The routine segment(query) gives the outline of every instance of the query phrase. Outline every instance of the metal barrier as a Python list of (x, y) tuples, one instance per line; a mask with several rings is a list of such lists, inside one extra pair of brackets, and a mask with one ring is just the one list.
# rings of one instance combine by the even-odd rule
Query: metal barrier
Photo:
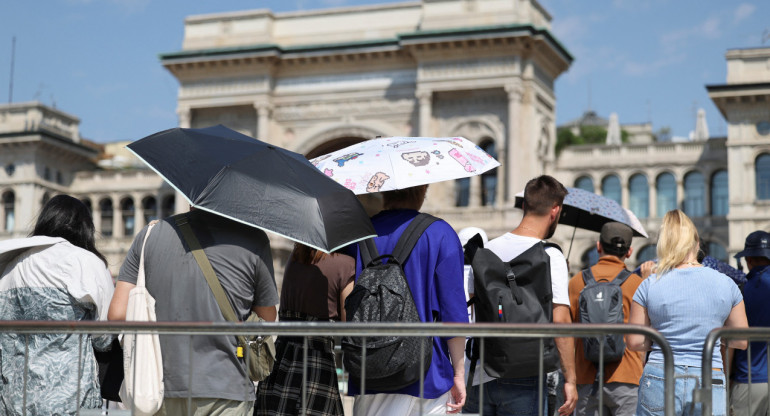
[[(186, 335), (272, 335), (297, 337), (318, 336), (410, 336), (469, 337), (486, 338), (541, 338), (540, 348), (542, 352), (544, 339), (559, 337), (602, 337), (607, 334), (640, 334), (649, 338), (661, 348), (664, 359), (664, 410), (666, 416), (674, 416), (674, 372), (673, 353), (669, 344), (660, 333), (646, 326), (617, 324), (547, 324), (543, 325), (529, 324), (480, 323), (467, 324), (445, 323), (415, 323), (411, 324), (393, 323), (365, 324), (357, 323), (307, 322), (250, 323), (160, 322), (96, 322), (48, 321), (0, 321), (0, 333), (32, 334), (55, 333), (80, 334), (82, 343), (82, 335), (115, 334), (123, 332)], [(540, 387), (538, 413), (543, 415), (543, 388), (544, 384), (543, 363), (541, 359), (540, 366)], [(305, 348), (303, 372), (303, 381), (307, 371), (307, 338), (305, 338)], [(480, 408), (479, 414), (483, 416), (483, 383), (479, 386)], [(307, 407), (304, 387), (302, 397), (303, 415)], [(79, 414), (98, 414), (93, 412), (79, 409)], [(603, 378), (600, 376), (600, 399), (602, 392)], [(603, 371), (603, 356), (598, 370)], [(480, 364), (483, 369), (483, 346)], [(365, 391), (365, 385), (361, 385), (361, 391)], [(366, 353), (364, 348), (363, 353), (364, 363)], [(24, 387), (26, 395), (26, 379)]]
[[(725, 340), (745, 340), (749, 341), (747, 352), (748, 362), (752, 363), (751, 354), (751, 347), (752, 341), (758, 340), (766, 342), (766, 346), (770, 347), (770, 328), (766, 328), (757, 327), (741, 329), (735, 328), (723, 328), (725, 327), (712, 330), (707, 337), (704, 343), (702, 357), (702, 387), (696, 391), (697, 395), (694, 399), (701, 402), (703, 415), (712, 415), (712, 375), (711, 371), (712, 365), (712, 358), (717, 340), (721, 339)], [(726, 414), (730, 414), (729, 410), (730, 406), (729, 394), (730, 390), (730, 369), (725, 366), (725, 375), (726, 383), (725, 388), (727, 397), (726, 402)], [(751, 389), (748, 389), (749, 394), (748, 401), (750, 407), (751, 399)], [(748, 384), (751, 384), (751, 371), (749, 371), (748, 378)], [(770, 374), (770, 360), (768, 360), (768, 374)], [(770, 383), (768, 383), (768, 397), (770, 397)]]

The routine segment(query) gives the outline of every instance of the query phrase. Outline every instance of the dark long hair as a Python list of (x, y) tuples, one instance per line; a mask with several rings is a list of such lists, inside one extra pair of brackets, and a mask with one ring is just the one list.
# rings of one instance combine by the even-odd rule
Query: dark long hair
[(95, 228), (92, 217), (87, 207), (79, 200), (68, 195), (57, 195), (50, 199), (44, 206), (38, 218), (31, 236), (38, 236), (61, 237), (76, 246), (84, 249), (94, 254), (107, 265), (106, 258), (95, 248)]

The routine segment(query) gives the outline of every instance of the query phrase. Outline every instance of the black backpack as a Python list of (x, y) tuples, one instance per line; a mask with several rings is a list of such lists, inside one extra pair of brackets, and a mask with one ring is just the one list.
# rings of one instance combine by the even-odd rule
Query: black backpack
[[(589, 267), (581, 272), (586, 286), (580, 293), (578, 301), (580, 319), (581, 323), (607, 323), (611, 324), (624, 323), (622, 284), (633, 274), (624, 268), (611, 282), (606, 279), (596, 280)], [(623, 334), (606, 334), (604, 338), (604, 363), (610, 363), (620, 361), (624, 354), (625, 346)], [(600, 357), (600, 337), (583, 338), (584, 352), (587, 360), (598, 365)]]
[[(359, 244), (363, 268), (345, 304), (348, 322), (421, 322), (413, 297), (404, 273), (403, 267), (416, 243), (428, 226), (439, 219), (423, 213), (417, 215), (407, 227), (397, 242), (392, 254), (379, 255), (373, 240), (368, 239)], [(400, 336), (371, 336), (365, 338), (366, 352), (365, 380), (367, 389), (386, 391), (399, 390), (420, 380), (421, 347), (424, 366), (422, 376), (428, 370), (432, 357), (432, 338)], [(360, 384), (362, 371), (362, 349), (364, 338), (347, 336), (342, 338), (343, 361), (350, 374), (351, 383)]]
[[(465, 254), (471, 262), (474, 275), (475, 296), (467, 303), (475, 305), (476, 322), (533, 323), (537, 324), (552, 323), (553, 313), (550, 265), (550, 256), (544, 251), (548, 246), (562, 250), (558, 245), (542, 241), (537, 243), (509, 262), (504, 262), (490, 250), (482, 248), (472, 238), (465, 247)], [(539, 362), (543, 359), (543, 371), (548, 372), (558, 369), (559, 357), (553, 338), (544, 339), (544, 354), (540, 355), (540, 338), (493, 338), (485, 338), (484, 349), (485, 358), (484, 368), (488, 375), (497, 378), (517, 378), (534, 376), (539, 373)], [(469, 385), (473, 378), (476, 364), (480, 355), (480, 344), (478, 339), (472, 338), (468, 344), (465, 352), (472, 361), (468, 379)]]

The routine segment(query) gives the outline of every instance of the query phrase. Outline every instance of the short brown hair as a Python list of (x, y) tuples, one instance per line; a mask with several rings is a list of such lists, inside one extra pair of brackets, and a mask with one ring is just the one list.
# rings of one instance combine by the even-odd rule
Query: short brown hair
[(404, 203), (404, 202), (408, 203), (421, 202), (420, 200), (423, 196), (423, 185), (406, 188), (382, 192), (383, 200), (383, 205), (387, 207), (394, 204)]
[(555, 205), (561, 206), (568, 191), (558, 180), (548, 175), (542, 175), (529, 181), (525, 188), (524, 195), (523, 210), (525, 216), (529, 213), (540, 216), (548, 214), (549, 210)]

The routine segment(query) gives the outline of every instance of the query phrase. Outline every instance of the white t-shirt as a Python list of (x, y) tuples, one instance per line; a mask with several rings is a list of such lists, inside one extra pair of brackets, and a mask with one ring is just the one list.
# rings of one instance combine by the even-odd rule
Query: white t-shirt
[[(570, 305), (568, 289), (569, 279), (569, 275), (566, 260), (562, 252), (555, 248), (547, 247), (545, 252), (549, 255), (553, 300), (553, 304), (559, 304), (569, 307)], [(513, 259), (542, 240), (541, 239), (513, 234), (509, 232), (499, 237), (489, 241), (485, 247), (494, 253), (502, 260), (507, 262)], [(487, 374), (482, 369), (479, 362), (475, 372), (473, 384), (474, 386), (479, 384), (480, 375), (483, 371), (483, 382), (485, 383), (495, 379)], [(467, 289), (470, 294), (475, 293), (474, 286), (474, 281), (471, 271), (471, 276), (468, 280), (468, 284)], [(465, 360), (466, 374), (469, 374), (470, 360)]]

